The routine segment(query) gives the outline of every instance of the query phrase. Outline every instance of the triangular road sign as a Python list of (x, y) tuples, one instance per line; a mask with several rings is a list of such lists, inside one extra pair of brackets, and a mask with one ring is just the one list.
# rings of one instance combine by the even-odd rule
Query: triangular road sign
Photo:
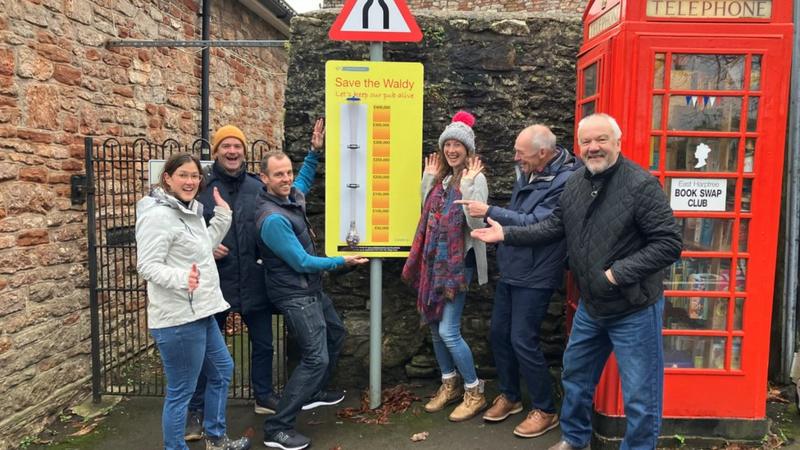
[(334, 40), (363, 41), (419, 42), (422, 38), (422, 33), (410, 12), (405, 0), (346, 0), (339, 15), (334, 22), (329, 32), (329, 39)]

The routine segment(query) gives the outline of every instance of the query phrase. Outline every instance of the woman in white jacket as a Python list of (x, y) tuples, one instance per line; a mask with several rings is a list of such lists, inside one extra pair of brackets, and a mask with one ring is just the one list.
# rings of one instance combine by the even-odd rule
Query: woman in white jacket
[(166, 162), (157, 187), (137, 204), (136, 238), (137, 246), (137, 270), (147, 282), (148, 304), (148, 326), (160, 353), (167, 382), (162, 419), (162, 428), (165, 450), (187, 450), (184, 431), (188, 403), (194, 391), (202, 367), (208, 377), (205, 395), (204, 425), (207, 450), (247, 450), (251, 446), (248, 437), (232, 440), (227, 437), (225, 415), (228, 386), (232, 377), (233, 362), (213, 315), (230, 307), (222, 295), (212, 249), (216, 248), (229, 229), (232, 217), (230, 208), (215, 189), (213, 195), (216, 205), (213, 217), (207, 227), (203, 217), (203, 206), (195, 199), (202, 185), (202, 169), (197, 158), (187, 153), (172, 155)]

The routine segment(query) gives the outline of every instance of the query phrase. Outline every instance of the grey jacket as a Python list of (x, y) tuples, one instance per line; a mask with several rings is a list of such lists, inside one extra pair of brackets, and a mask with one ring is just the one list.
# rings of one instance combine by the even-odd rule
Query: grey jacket
[[(207, 228), (203, 216), (203, 205), (194, 200), (186, 207), (177, 199), (160, 188), (155, 188), (152, 193), (137, 203), (136, 237), (137, 251), (137, 271), (147, 282), (148, 306), (148, 328), (155, 329), (185, 324), (231, 308), (222, 296), (217, 269), (213, 256), (213, 249), (218, 246), (231, 225), (231, 210), (215, 207), (214, 215)], [(189, 272), (193, 263), (197, 264), (199, 274), (199, 285), (193, 294), (192, 302), (193, 312), (189, 302), (188, 285)]]
[[(485, 243), (470, 236), (471, 230), (486, 227), (482, 218), (474, 218), (470, 217), (465, 207), (463, 207), (467, 225), (464, 230), (464, 235), (465, 247), (464, 251), (466, 255), (470, 249), (474, 249), (479, 286), (488, 283), (488, 275), (486, 251)], [(486, 177), (480, 173), (471, 180), (461, 179), (460, 188), (463, 200), (474, 200), (486, 203), (488, 198), (488, 187)], [(428, 174), (423, 174), (422, 183), (422, 194), (423, 204), (434, 185), (435, 179), (434, 175)], [(447, 187), (449, 181), (452, 177), (448, 176), (443, 181), (443, 186)]]

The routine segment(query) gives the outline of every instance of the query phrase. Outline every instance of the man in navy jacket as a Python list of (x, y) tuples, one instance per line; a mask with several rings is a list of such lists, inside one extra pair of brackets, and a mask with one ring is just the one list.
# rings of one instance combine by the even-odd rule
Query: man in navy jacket
[[(526, 383), (531, 397), (531, 410), (526, 417), (514, 430), (515, 435), (527, 438), (539, 436), (558, 425), (559, 421), (553, 398), (551, 377), (539, 342), (540, 326), (546, 314), (553, 291), (562, 285), (566, 248), (563, 238), (534, 247), (514, 247), (500, 243), (497, 252), (500, 279), (496, 287), (490, 330), (491, 344), (497, 370), (501, 393), (495, 398), (492, 406), (483, 416), (485, 421), (498, 422), (522, 411), (520, 384), (520, 371)], [(568, 151), (556, 144), (556, 137), (547, 126), (537, 124), (525, 128), (516, 138), (514, 159), (517, 164), (517, 177), (508, 209), (473, 201), (464, 201), (472, 217), (489, 217), (503, 225), (523, 226), (536, 223), (549, 217), (557, 205), (566, 181), (580, 165)]]
[(577, 131), (583, 165), (566, 183), (557, 208), (549, 218), (541, 222), (524, 226), (504, 226), (489, 218), (490, 227), (471, 231), (472, 236), (486, 242), (504, 242), (510, 245), (535, 247), (556, 240), (565, 240), (570, 268), (577, 281), (581, 296), (563, 359), (562, 383), (564, 391), (561, 413), (562, 440), (547, 450), (566, 450), (589, 449), (592, 431), (591, 421), (593, 396), (604, 366), (613, 350), (620, 375), (626, 420), (625, 435), (619, 448), (627, 450), (652, 450), (657, 446), (662, 415), (664, 370), (662, 324), (664, 303), (664, 270), (681, 256), (682, 236), (659, 180), (639, 165), (621, 154), (621, 130), (615, 119), (607, 114), (597, 113), (581, 118)]
[[(255, 399), (255, 414), (274, 414), (280, 399), (273, 393), (272, 378), (273, 344), (272, 319), (273, 309), (267, 295), (263, 269), (259, 255), (255, 211), (256, 199), (265, 187), (258, 175), (247, 172), (246, 163), (247, 140), (243, 132), (236, 126), (227, 125), (217, 129), (212, 138), (212, 156), (214, 163), (205, 176), (206, 185), (197, 198), (203, 204), (206, 223), (212, 218), (214, 202), (211, 194), (214, 187), (231, 207), (233, 216), (231, 227), (221, 243), (213, 252), (218, 269), (223, 296), (232, 308), (215, 316), (224, 334), (226, 318), (230, 312), (240, 313), (248, 329), (248, 334), (251, 344), (251, 385)], [(201, 374), (196, 391), (190, 403), (185, 436), (186, 440), (196, 440), (202, 437), (203, 428), (202, 423), (203, 395), (205, 388), (205, 376)], [(311, 148), (306, 162), (312, 174), (316, 167), (318, 158), (317, 153), (324, 145), (324, 123), (321, 119), (316, 122), (311, 141)]]

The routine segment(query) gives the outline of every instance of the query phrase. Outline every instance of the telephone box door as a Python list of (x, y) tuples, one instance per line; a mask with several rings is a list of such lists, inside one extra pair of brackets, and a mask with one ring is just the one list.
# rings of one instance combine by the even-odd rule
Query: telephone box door
[(771, 309), (780, 203), (786, 109), (786, 71), (769, 69), (786, 63), (777, 59), (786, 54), (783, 41), (776, 39), (685, 38), (641, 37), (639, 48), (640, 67), (650, 68), (648, 76), (643, 75), (638, 80), (634, 158), (661, 180), (683, 235), (684, 246), (681, 259), (666, 271), (664, 325), (665, 377), (664, 416), (764, 417)]

